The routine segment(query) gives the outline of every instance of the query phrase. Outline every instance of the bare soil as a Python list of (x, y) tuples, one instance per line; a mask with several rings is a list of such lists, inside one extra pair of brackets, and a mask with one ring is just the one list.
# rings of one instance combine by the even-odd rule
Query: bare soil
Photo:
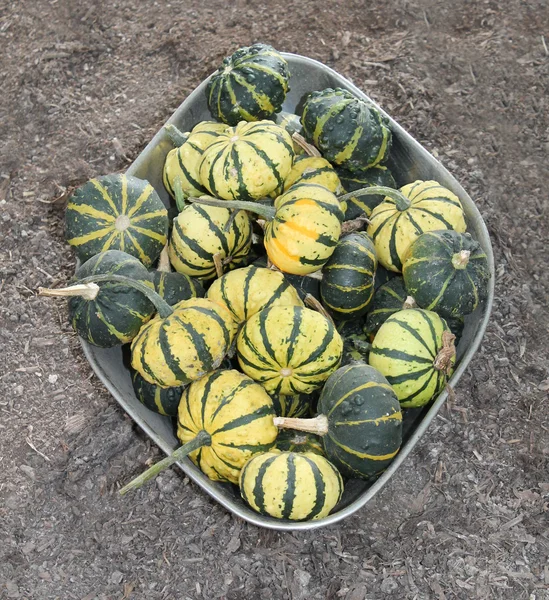
[[(548, 277), (549, 11), (547, 0), (498, 0), (288, 1), (183, 2), (59, 0), (0, 1), (1, 90), (0, 111), (0, 338), (4, 366), (0, 373), (0, 598), (39, 600), (333, 599), (360, 600), (549, 599), (549, 422)], [(71, 188), (92, 176), (124, 169), (192, 89), (237, 48), (257, 41), (269, 42), (278, 49), (308, 56), (330, 65), (368, 93), (450, 169), (477, 202), (490, 231), (496, 259), (496, 300), (492, 319), (481, 348), (458, 386), (456, 403), (443, 411), (389, 485), (360, 512), (335, 527), (293, 535), (259, 529), (231, 516), (174, 469), (132, 497), (119, 498), (116, 487), (160, 455), (118, 407), (93, 374), (70, 327), (64, 305), (36, 295), (37, 286), (63, 284), (74, 271), (75, 259), (63, 238), (64, 205)]]

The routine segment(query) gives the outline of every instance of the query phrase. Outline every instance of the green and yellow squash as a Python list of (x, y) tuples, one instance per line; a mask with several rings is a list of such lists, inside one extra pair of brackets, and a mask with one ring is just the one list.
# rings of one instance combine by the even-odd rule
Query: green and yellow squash
[(274, 412), (270, 398), (263, 388), (244, 375), (234, 370), (218, 370), (205, 376), (189, 385), (184, 391), (178, 408), (177, 435), (183, 445), (166, 458), (152, 467), (121, 489), (121, 495), (139, 487), (175, 462), (187, 456), (212, 480), (237, 484), (242, 467), (254, 454), (266, 452), (272, 447), (277, 435), (277, 430), (273, 423)]
[[(297, 292), (302, 301), (304, 301), (307, 295), (311, 295), (320, 301), (320, 278), (283, 273), (285, 278), (293, 287)], [(267, 267), (267, 256), (263, 255), (253, 262), (254, 265), (260, 267)]]
[(365, 232), (357, 232), (341, 237), (333, 253), (322, 269), (323, 275), (320, 285), (321, 296), (323, 305), (327, 308), (332, 316), (337, 319), (349, 319), (362, 316), (367, 312), (374, 293), (374, 279), (377, 266), (377, 260), (373, 242)]
[(417, 308), (416, 302), (407, 292), (405, 287), (403, 278), (400, 276), (395, 276), (375, 291), (372, 304), (371, 309), (367, 316), (364, 330), (373, 340), (373, 337), (388, 317), (402, 310), (410, 308)]
[(306, 139), (314, 144), (329, 162), (352, 171), (368, 169), (387, 159), (391, 146), (392, 138), (387, 119), (372, 105), (356, 97), (346, 90), (329, 88), (310, 93), (305, 103), (301, 119)]
[(223, 133), (204, 151), (199, 168), (200, 181), (214, 197), (229, 200), (255, 200), (267, 195), (277, 188), (281, 187), (291, 168), (294, 156), (292, 139), (284, 128), (270, 121), (265, 120), (252, 123), (241, 122), (235, 128), (229, 128)]
[(242, 323), (261, 310), (274, 305), (304, 306), (297, 292), (280, 271), (276, 271), (251, 265), (250, 266), (234, 270), (215, 280), (208, 290), (207, 297), (212, 300), (225, 305), (229, 310), (238, 324)]
[(150, 274), (154, 289), (171, 307), (179, 302), (185, 300), (195, 297), (204, 297), (204, 289), (200, 282), (182, 273), (175, 272), (171, 272), (171, 266), (169, 260), (168, 247), (166, 246), (161, 253), (156, 269), (151, 271)]
[(369, 357), (369, 364), (380, 371), (387, 379), (395, 391), (402, 407), (407, 408), (424, 406), (443, 390), (452, 371), (455, 361), (454, 337), (445, 321), (434, 312), (421, 309), (407, 309), (392, 315), (381, 325), (373, 341)]
[[(282, 193), (287, 191), (292, 186), (297, 183), (312, 183), (324, 186), (337, 196), (343, 193), (343, 189), (338, 176), (331, 164), (325, 159), (321, 157), (301, 155), (297, 157), (288, 175), (285, 179), (282, 186), (270, 194), (275, 198)], [(344, 214), (347, 206), (347, 205), (341, 207)]]
[(316, 405), (317, 394), (301, 394), (285, 395), (271, 391), (270, 395), (272, 399), (275, 412), (277, 416), (296, 417), (301, 417), (308, 416), (312, 413), (313, 405)]
[(237, 338), (237, 355), (240, 366), (245, 373), (263, 385), (268, 392), (289, 395), (311, 392), (321, 387), (326, 379), (340, 364), (343, 344), (340, 336), (330, 321), (319, 313), (307, 308), (292, 306), (274, 306), (258, 312), (244, 324)]
[(389, 270), (401, 272), (404, 257), (410, 246), (423, 232), (446, 229), (463, 233), (466, 229), (463, 209), (459, 198), (452, 192), (435, 181), (419, 181), (403, 186), (399, 191), (374, 186), (360, 192), (368, 194), (381, 192), (387, 195), (384, 201), (373, 210), (370, 216), (370, 224), (367, 230), (374, 242), (379, 262)]
[(205, 298), (193, 298), (176, 304), (173, 308), (166, 304), (156, 317), (144, 325), (132, 342), (132, 367), (139, 372), (146, 381), (165, 387), (173, 387), (195, 380), (216, 369), (220, 366), (229, 349), (236, 331), (236, 324), (227, 308)]
[(289, 429), (280, 429), (274, 445), (274, 449), (284, 452), (310, 452), (324, 456), (324, 451), (321, 438), (315, 434), (304, 432), (296, 431)]
[(137, 399), (145, 406), (149, 409), (161, 415), (173, 417), (177, 415), (178, 408), (185, 386), (180, 386), (164, 388), (148, 382), (136, 371), (131, 369), (132, 384)]
[(370, 339), (363, 331), (364, 323), (364, 318), (358, 318), (340, 322), (337, 328), (344, 342), (341, 366), (357, 363), (367, 363), (368, 354), (371, 346)]
[(136, 257), (146, 266), (150, 266), (158, 257), (167, 240), (168, 228), (168, 213), (162, 201), (154, 189), (147, 181), (123, 174), (112, 174), (92, 179), (75, 191), (71, 197), (67, 206), (65, 217), (66, 223), (66, 239), (74, 249), (80, 261), (84, 262), (95, 255), (108, 250), (119, 250)]
[(329, 377), (320, 395), (318, 407), (318, 416), (313, 419), (290, 419), (278, 416), (274, 420), (276, 426), (310, 432), (321, 436), (326, 456), (345, 477), (370, 479), (386, 469), (398, 452), (402, 442), (402, 413), (395, 393), (385, 378), (376, 370), (365, 364), (343, 366)]
[[(155, 311), (155, 306), (143, 292), (115, 279), (120, 276), (145, 286), (152, 292), (152, 286), (149, 273), (142, 263), (135, 257), (117, 250), (109, 250), (94, 256), (79, 267), (71, 281), (71, 287), (50, 290), (39, 288), (40, 295), (69, 297), (69, 319), (78, 335), (93, 345), (104, 348), (112, 347), (130, 342), (138, 333), (143, 325), (152, 317)], [(110, 281), (104, 279), (114, 276)], [(97, 282), (90, 285), (91, 280)]]
[(243, 263), (250, 249), (252, 238), (251, 222), (246, 212), (240, 211), (234, 216), (229, 208), (193, 204), (185, 206), (174, 220), (171, 238), (169, 244), (169, 257), (172, 265), (176, 271), (203, 280), (210, 279), (216, 275), (216, 259), (230, 269), (237, 267)]
[[(274, 122), (284, 128), (292, 138), (295, 133), (303, 137), (303, 129), (301, 124), (300, 117), (296, 114), (283, 111), (277, 113), (271, 117)], [(303, 155), (305, 152), (304, 148), (293, 139), (293, 147), (295, 156)]]
[(464, 317), (474, 311), (487, 297), (490, 274), (487, 257), (479, 243), (468, 234), (462, 234), (455, 231), (436, 231), (425, 233), (418, 237), (410, 247), (405, 257), (403, 267), (403, 275), (406, 288), (414, 297), (420, 307), (434, 311), (446, 318)]
[[(199, 173), (199, 167), (204, 151), (212, 142), (216, 141), (220, 134), (225, 132), (228, 127), (224, 124), (208, 121), (204, 121), (197, 124), (190, 133), (182, 134), (172, 124), (165, 127), (169, 136), (173, 138), (176, 147), (168, 153), (164, 164), (163, 175), (164, 186), (174, 200), (176, 196), (175, 189), (178, 185), (184, 195), (194, 197), (207, 193), (206, 189), (201, 183)], [(177, 145), (176, 140), (182, 141), (182, 145)]]
[[(383, 186), (391, 188), (396, 188), (397, 186), (391, 172), (387, 166), (377, 165), (368, 169), (354, 172), (341, 168), (336, 168), (336, 172), (339, 178), (344, 191), (348, 194), (354, 191), (365, 188), (375, 186)], [(373, 209), (382, 202), (385, 196), (381, 194), (369, 196), (348, 196), (346, 202), (345, 220), (351, 220), (363, 215), (369, 217)]]
[(248, 461), (241, 471), (240, 480), (240, 489), (242, 497), (251, 508), (262, 514), (277, 518), (299, 521), (320, 519), (328, 515), (340, 499), (343, 491), (343, 481), (337, 469), (325, 458), (315, 453), (283, 452), (274, 451), (257, 455)]
[(240, 48), (230, 56), (225, 58), (219, 68), (211, 77), (206, 88), (206, 96), (209, 109), (214, 118), (230, 125), (235, 125), (240, 121), (255, 121), (267, 118), (280, 110), (288, 92), (290, 75), (287, 62), (279, 52), (269, 45), (257, 43), (249, 47)]

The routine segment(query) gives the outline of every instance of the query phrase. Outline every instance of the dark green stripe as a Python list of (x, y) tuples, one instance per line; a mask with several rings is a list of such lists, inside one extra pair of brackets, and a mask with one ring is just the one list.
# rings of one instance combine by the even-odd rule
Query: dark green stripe
[(282, 501), (283, 505), (282, 514), (282, 518), (289, 519), (290, 516), (293, 509), (293, 505), (295, 497), (296, 475), (295, 455), (291, 453), (287, 455), (283, 455), (279, 457), (282, 460), (286, 460), (287, 464), (287, 468), (286, 487), (283, 494)]
[(403, 361), (423, 363), (433, 365), (433, 360), (429, 358), (420, 357), (409, 354), (400, 350), (391, 349), (385, 348), (375, 348), (375, 354)]
[(408, 402), (412, 400), (417, 396), (427, 389), (427, 388), (430, 384), (433, 377), (436, 373), (434, 369), (431, 375), (423, 385), (417, 390), (413, 393), (405, 397), (406, 398), (399, 399), (400, 402)]
[(212, 262), (212, 254), (203, 249), (203, 248), (197, 241), (190, 238), (183, 233), (179, 228), (179, 224), (176, 222), (175, 228), (177, 235), (180, 239), (182, 243), (186, 245), (198, 256), (203, 260)]
[(221, 285), (221, 294), (223, 301), (226, 305), (232, 314), (240, 321), (240, 317), (234, 309), (229, 296), (227, 293), (227, 277), (223, 275), (220, 279)]
[(294, 351), (298, 343), (301, 330), (302, 319), (303, 313), (297, 310), (293, 310), (293, 323), (292, 330), (289, 337), (289, 341), (286, 358), (286, 366), (290, 366)]
[(395, 220), (393, 224), (389, 242), (389, 249), (391, 260), (394, 266), (400, 271), (402, 270), (402, 263), (398, 254), (396, 246), (397, 225), (399, 220), (402, 217), (403, 213), (402, 211)]
[(250, 283), (252, 279), (257, 272), (257, 269), (258, 268), (251, 266), (246, 274), (243, 287), (243, 293), (244, 315), (244, 319), (247, 320), (250, 316), (248, 312), (249, 293)]
[(277, 188), (283, 184), (284, 180), (281, 175), (277, 167), (277, 163), (276, 163), (270, 158), (268, 154), (259, 147), (252, 141), (246, 140), (246, 143), (253, 148), (253, 149), (257, 154), (263, 161), (268, 168), (275, 177), (277, 181)]
[(207, 371), (211, 370), (214, 362), (209, 346), (206, 341), (204, 335), (200, 333), (194, 328), (192, 324), (185, 322), (175, 314), (171, 317), (176, 321), (177, 321), (190, 337), (192, 345), (196, 350), (200, 364), (201, 370)]
[(444, 224), (446, 228), (450, 230), (454, 230), (454, 228), (445, 218), (438, 214), (424, 208), (419, 208), (421, 207), (414, 206), (413, 208), (414, 210), (418, 210), (426, 213), (430, 215)]
[(261, 340), (267, 354), (272, 360), (276, 364), (280, 364), (276, 356), (275, 351), (271, 343), (269, 336), (267, 332), (266, 325), (267, 320), (270, 314), (269, 310), (258, 312), (259, 328), (260, 328)]
[(254, 421), (262, 418), (266, 416), (274, 416), (274, 411), (272, 406), (266, 404), (258, 408), (254, 411), (240, 416), (227, 423), (220, 428), (211, 433), (212, 436), (222, 432), (230, 431), (250, 424)]
[(380, 224), (374, 232), (371, 239), (375, 240), (380, 232), (384, 229), (384, 227), (389, 220), (395, 216), (396, 212), (394, 210), (391, 215)]
[(166, 326), (167, 322), (165, 320), (160, 326), (158, 339), (160, 348), (162, 352), (164, 360), (170, 370), (178, 380), (184, 383), (189, 380), (187, 375), (181, 368), (178, 361), (173, 354), (170, 344), (167, 337)]
[(428, 325), (432, 337), (433, 343), (433, 354), (436, 356), (438, 349), (437, 337), (435, 329), (433, 324), (430, 318), (425, 312), (420, 310), (418, 311), (420, 315), (423, 319)]
[[(258, 351), (256, 347), (250, 339), (248, 335), (246, 326), (244, 326), (241, 331), (241, 336), (240, 341), (246, 345), (247, 349), (253, 353), (264, 365), (268, 367), (272, 367), (272, 363), (269, 363), (262, 353)], [(243, 356), (242, 352), (238, 352), (238, 357), (251, 367), (261, 370), (262, 367), (250, 362), (247, 358)], [(278, 365), (276, 362), (275, 364), (277, 367)]]
[[(212, 414), (211, 419), (212, 422), (220, 411), (235, 398), (236, 394), (250, 386), (256, 385), (256, 383), (249, 379), (244, 379), (235, 386), (231, 392), (223, 397), (221, 401), (218, 406)], [(218, 372), (222, 374), (222, 371)]]
[(177, 157), (179, 166), (184, 175), (194, 188), (198, 189), (197, 190), (205, 192), (206, 191), (199, 181), (194, 178), (190, 173), (184, 164), (181, 157), (180, 150), (179, 148), (177, 151)]
[(279, 456), (275, 456), (269, 458), (265, 460), (258, 470), (255, 481), (254, 487), (252, 491), (253, 500), (259, 512), (265, 514), (265, 507), (264, 484), (263, 480), (266, 472), (268, 468)]
[(194, 204), (193, 206), (197, 213), (201, 215), (207, 222), (209, 230), (217, 237), (224, 252), (227, 257), (229, 254), (229, 249), (226, 235), (216, 224), (208, 213), (206, 209), (198, 204)]
[[(213, 384), (222, 376), (224, 375), (224, 371), (220, 370), (210, 375), (204, 387), (202, 394), (200, 398), (201, 408), (201, 428), (205, 427), (205, 411)], [(209, 421), (212, 422), (213, 418)]]
[(294, 368), (296, 369), (304, 365), (309, 364), (317, 360), (326, 350), (328, 346), (331, 342), (333, 340), (335, 331), (331, 323), (328, 323), (328, 327), (326, 332), (322, 341), (314, 351), (303, 361), (298, 365)]
[(231, 340), (230, 336), (230, 332), (225, 321), (214, 309), (210, 309), (206, 307), (196, 306), (190, 306), (185, 310), (193, 310), (200, 313), (205, 315), (214, 320), (220, 327), (222, 331), (226, 348), (230, 347)]
[(220, 145), (220, 149), (216, 149), (217, 153), (213, 160), (211, 162), (209, 167), (208, 178), (208, 187), (213, 195), (213, 196), (218, 197), (218, 192), (216, 184), (215, 186), (214, 168), (215, 164), (220, 160), (224, 153), (224, 148), (226, 145), (226, 140), (221, 140), (213, 144), (207, 149), (211, 151), (212, 147), (216, 144)]
[(425, 347), (434, 360), (435, 356), (429, 346), (416, 330), (411, 327), (408, 323), (401, 321), (397, 318), (393, 317), (391, 322), (397, 324), (407, 331), (418, 341)]
[(405, 382), (418, 380), (419, 379), (433, 369), (432, 365), (422, 370), (406, 373), (400, 375), (394, 376), (386, 375), (386, 378), (391, 385), (397, 385)]
[(314, 506), (304, 519), (305, 520), (310, 520), (320, 513), (324, 506), (326, 499), (325, 497), (326, 489), (325, 483), (321, 473), (317, 465), (307, 457), (303, 455), (302, 457), (309, 465), (312, 471), (315, 483), (316, 498)]
[[(232, 190), (230, 191), (234, 199), (252, 199), (248, 191), (245, 183), (243, 179), (243, 167), (235, 144), (231, 144), (231, 148), (230, 155), (236, 175), (238, 185), (237, 190), (238, 190), (236, 196)], [(233, 178), (230, 173), (226, 173), (226, 177), (228, 181), (232, 181)], [(228, 161), (226, 161), (226, 165), (228, 165)]]

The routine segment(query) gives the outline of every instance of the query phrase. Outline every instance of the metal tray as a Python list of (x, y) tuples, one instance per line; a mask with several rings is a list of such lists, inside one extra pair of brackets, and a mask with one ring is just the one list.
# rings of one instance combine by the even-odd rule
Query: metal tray
[[(243, 503), (235, 485), (212, 482), (187, 459), (178, 464), (188, 477), (228, 510), (255, 525), (278, 530), (306, 530), (333, 524), (352, 514), (363, 506), (380, 491), (406, 458), (426, 430), (446, 399), (445, 391), (431, 404), (425, 408), (406, 411), (403, 446), (388, 469), (374, 481), (352, 480), (348, 482), (342, 499), (329, 516), (316, 521), (296, 522), (265, 517), (253, 511)], [(487, 301), (466, 319), (463, 335), (458, 348), (458, 363), (450, 383), (455, 385), (471, 360), (481, 341), (489, 318), (494, 292), (494, 270), (492, 249), (487, 229), (475, 204), (451, 174), (395, 121), (388, 116), (394, 139), (389, 165), (399, 186), (420, 179), (433, 179), (450, 189), (459, 197), (464, 207), (468, 229), (481, 244), (488, 257), (489, 266), (492, 274)], [(84, 352), (94, 371), (121, 406), (165, 453), (171, 453), (179, 444), (174, 432), (172, 420), (149, 411), (135, 398), (123, 348), (101, 349), (82, 342)], [(337, 87), (345, 88), (358, 97), (376, 104), (349, 81), (330, 68), (317, 61), (297, 55), (284, 53), (291, 72), (290, 90), (282, 109), (286, 111), (299, 113), (304, 100), (311, 91)], [(126, 172), (149, 181), (169, 207), (170, 199), (162, 183), (162, 170), (165, 156), (173, 146), (162, 129), (155, 136)], [(212, 120), (205, 101), (206, 80), (199, 85), (180, 106), (168, 121), (183, 131), (189, 130), (201, 120)]]

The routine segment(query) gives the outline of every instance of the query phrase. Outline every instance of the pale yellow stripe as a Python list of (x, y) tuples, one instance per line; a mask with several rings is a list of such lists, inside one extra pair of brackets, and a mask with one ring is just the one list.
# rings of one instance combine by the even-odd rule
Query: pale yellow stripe
[(119, 214), (118, 210), (112, 199), (104, 186), (96, 179), (89, 180), (94, 186), (101, 194), (103, 198), (111, 207), (115, 215)]
[(131, 222), (134, 223), (138, 221), (144, 220), (161, 216), (164, 216), (166, 213), (166, 209), (159, 209), (159, 210), (143, 214), (132, 218)]
[(363, 459), (367, 459), (375, 461), (382, 461), (392, 459), (398, 452), (400, 448), (391, 453), (383, 455), (375, 455), (364, 453), (359, 452), (349, 447), (343, 445), (337, 442), (338, 446), (348, 453)]
[(353, 136), (343, 151), (339, 153), (335, 156), (334, 161), (336, 164), (340, 164), (344, 161), (350, 158), (350, 157), (354, 151), (363, 132), (363, 126), (358, 127)]
[(121, 214), (126, 214), (127, 208), (127, 201), (128, 197), (127, 192), (127, 177), (122, 177), (122, 188), (121, 192), (122, 202)]
[(135, 226), (132, 224), (129, 229), (132, 229), (142, 234), (152, 238), (164, 244), (167, 240), (166, 235), (150, 230)]
[(115, 220), (115, 216), (102, 211), (100, 211), (90, 205), (69, 203), (67, 206), (67, 210), (72, 210), (80, 214), (89, 216), (109, 222), (113, 222)]
[(386, 389), (392, 392), (393, 388), (389, 384), (385, 384), (372, 381), (370, 381), (350, 391), (339, 399), (336, 404), (332, 407), (328, 413), (328, 416), (346, 399), (351, 395), (361, 390), (367, 389), (373, 387), (381, 387)]
[(114, 226), (111, 227), (92, 232), (88, 234), (69, 239), (68, 243), (73, 246), (78, 246), (86, 243), (93, 240), (102, 238), (109, 234), (113, 229)]
[(383, 422), (391, 420), (395, 420), (402, 421), (402, 413), (399, 411), (389, 415), (385, 415), (376, 419), (370, 419), (354, 421), (335, 422), (335, 425), (345, 425), (343, 426), (352, 425), (359, 425), (367, 423), (373, 423), (377, 425), (381, 422)]
[[(103, 252), (107, 251), (110, 247), (112, 242), (114, 239), (120, 232), (116, 231), (114, 231), (110, 237), (106, 240), (103, 246), (101, 251)], [(124, 236), (122, 235), (121, 243), (120, 246), (120, 250), (124, 252)]]
[(130, 219), (140, 208), (143, 204), (149, 197), (154, 190), (152, 186), (148, 184), (143, 191), (135, 203), (130, 209), (127, 214)]
[(137, 250), (139, 255), (139, 258), (143, 264), (150, 264), (150, 259), (143, 250), (142, 248), (137, 241), (131, 234), (129, 230), (126, 230), (126, 233), (129, 239)]

